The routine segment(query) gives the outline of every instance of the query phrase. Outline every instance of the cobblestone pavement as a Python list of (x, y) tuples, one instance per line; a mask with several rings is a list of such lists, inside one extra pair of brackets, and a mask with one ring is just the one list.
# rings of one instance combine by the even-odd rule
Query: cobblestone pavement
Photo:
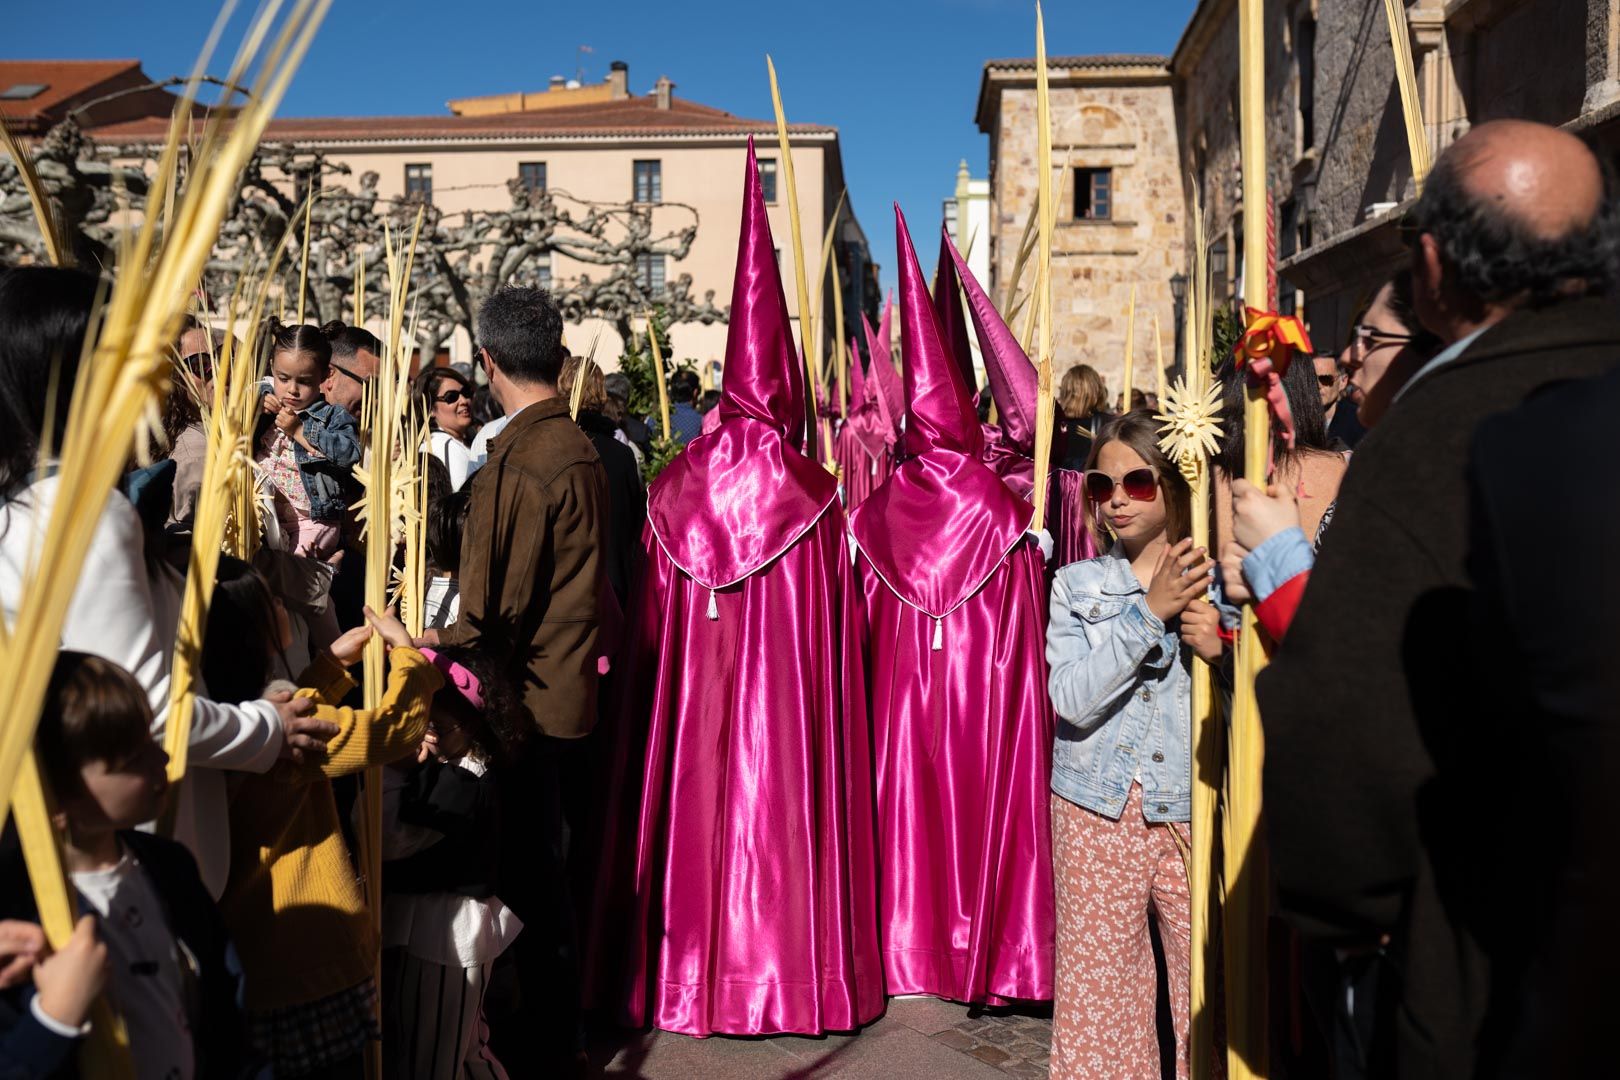
[(976, 1009), (931, 998), (892, 999), (884, 1016), (855, 1034), (812, 1038), (796, 1037), (695, 1039), (663, 1032), (634, 1035), (593, 1046), (592, 1061), (603, 1077), (651, 1080), (908, 1080), (1045, 1080), (1052, 1027), (1047, 1010)]

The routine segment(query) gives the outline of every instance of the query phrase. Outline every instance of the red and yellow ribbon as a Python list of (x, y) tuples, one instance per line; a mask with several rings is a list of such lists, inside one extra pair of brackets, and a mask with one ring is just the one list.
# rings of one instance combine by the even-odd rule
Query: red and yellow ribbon
[(1237, 369), (1244, 372), (1252, 385), (1263, 386), (1270, 410), (1281, 430), (1282, 442), (1291, 449), (1294, 444), (1295, 426), (1282, 380), (1296, 352), (1311, 353), (1312, 346), (1303, 324), (1298, 318), (1249, 307), (1246, 311), (1246, 330), (1234, 348), (1234, 361)]

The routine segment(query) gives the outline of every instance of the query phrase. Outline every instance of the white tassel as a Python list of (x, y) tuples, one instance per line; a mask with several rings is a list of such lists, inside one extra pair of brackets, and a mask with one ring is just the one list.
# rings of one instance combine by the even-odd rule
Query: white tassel
[(934, 630), (932, 642), (932, 651), (941, 651), (943, 647), (942, 619), (937, 616), (934, 620)]
[(709, 620), (718, 620), (719, 616), (716, 597), (716, 590), (711, 588), (709, 591), (709, 596), (706, 614)]

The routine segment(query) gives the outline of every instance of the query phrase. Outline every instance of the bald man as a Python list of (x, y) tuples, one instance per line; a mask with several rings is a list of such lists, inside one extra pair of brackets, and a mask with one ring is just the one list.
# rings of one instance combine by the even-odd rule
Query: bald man
[[(1620, 361), (1620, 316), (1605, 295), (1615, 280), (1620, 237), (1614, 195), (1597, 160), (1581, 141), (1557, 129), (1523, 122), (1494, 122), (1474, 128), (1441, 156), (1403, 230), (1410, 248), (1417, 313), (1448, 346), (1412, 378), (1352, 460), (1306, 594), (1287, 638), (1258, 682), (1267, 743), (1263, 794), (1281, 912), (1308, 936), (1375, 961), (1371, 976), (1358, 981), (1357, 1001), (1381, 994), (1368, 1074), (1433, 1077), (1490, 1074), (1496, 1044), (1482, 1033), (1494, 987), (1489, 972), (1503, 941), (1531, 931), (1514, 920), (1523, 907), (1509, 884), (1519, 852), (1500, 845), (1504, 835), (1528, 840), (1522, 827), (1561, 777), (1524, 769), (1515, 754), (1514, 717), (1501, 716), (1491, 682), (1503, 675), (1498, 654), (1470, 632), (1468, 449), (1477, 425), (1554, 383), (1597, 374)], [(1534, 486), (1523, 491), (1523, 527), (1544, 535), (1549, 559), (1574, 507), (1544, 504)], [(1598, 461), (1546, 460), (1544, 469), (1601, 470)]]

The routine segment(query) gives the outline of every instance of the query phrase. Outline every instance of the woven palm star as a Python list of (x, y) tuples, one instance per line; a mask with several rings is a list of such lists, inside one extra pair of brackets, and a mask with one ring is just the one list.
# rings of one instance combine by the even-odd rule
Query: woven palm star
[(1164, 411), (1154, 417), (1162, 422), (1160, 446), (1171, 459), (1176, 461), (1184, 473), (1196, 469), (1204, 457), (1217, 452), (1223, 432), (1219, 420), (1221, 397), (1219, 386), (1211, 385), (1201, 395), (1193, 391), (1183, 376), (1166, 389), (1163, 403)]

